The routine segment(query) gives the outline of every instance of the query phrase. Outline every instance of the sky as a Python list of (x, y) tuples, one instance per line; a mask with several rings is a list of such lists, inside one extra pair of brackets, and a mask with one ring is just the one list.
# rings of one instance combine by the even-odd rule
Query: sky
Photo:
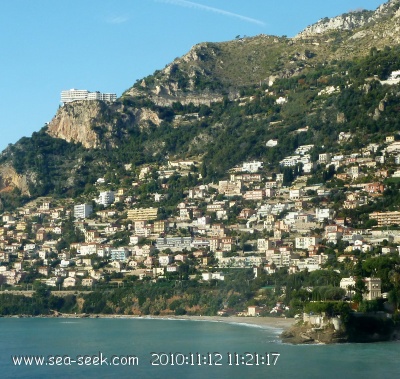
[(375, 10), (385, 0), (228, 0), (67, 0), (2, 0), (0, 7), (0, 151), (21, 138), (39, 130), (54, 117), (60, 104), (60, 91), (71, 88), (116, 93), (118, 97), (138, 80), (165, 66), (190, 50), (193, 45), (203, 42), (219, 42), (233, 40), (237, 36), (252, 36), (263, 34), (292, 37), (306, 27), (324, 17), (332, 17), (357, 9)]

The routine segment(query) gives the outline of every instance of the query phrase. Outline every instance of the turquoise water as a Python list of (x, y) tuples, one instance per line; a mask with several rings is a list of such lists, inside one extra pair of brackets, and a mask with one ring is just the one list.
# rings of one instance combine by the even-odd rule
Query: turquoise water
[[(39, 318), (19, 319), (0, 319), (0, 378), (120, 378), (161, 379), (178, 378), (223, 378), (236, 379), (269, 378), (354, 378), (384, 378), (397, 377), (400, 372), (400, 343), (394, 342), (390, 343), (295, 346), (281, 343), (278, 336), (282, 330), (224, 323), (178, 320), (140, 319), (43, 319)], [(41, 366), (14, 365), (11, 357), (20, 355), (59, 356), (63, 365), (57, 365), (56, 358)], [(87, 366), (77, 364), (82, 363), (85, 355), (103, 358), (103, 364)], [(118, 365), (110, 365), (110, 359), (116, 355)], [(123, 366), (128, 355), (132, 356), (130, 365)], [(273, 353), (280, 354), (275, 366)], [(268, 365), (266, 353), (270, 353), (270, 365)], [(249, 354), (242, 361), (239, 355)], [(207, 353), (211, 353), (211, 366), (209, 359)], [(200, 366), (197, 353), (201, 354)], [(160, 365), (151, 365), (152, 360)], [(158, 359), (152, 352), (159, 354)], [(239, 359), (235, 360), (235, 351)], [(167, 354), (160, 357), (161, 352)], [(105, 365), (105, 357), (109, 365)]]

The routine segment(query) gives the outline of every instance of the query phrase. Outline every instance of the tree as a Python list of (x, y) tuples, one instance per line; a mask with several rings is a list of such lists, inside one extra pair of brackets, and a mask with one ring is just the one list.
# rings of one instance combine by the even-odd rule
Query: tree
[(355, 294), (353, 298), (355, 302), (360, 303), (361, 303), (363, 299), (363, 295), (368, 292), (366, 285), (363, 279), (362, 278), (358, 278), (355, 283), (354, 288), (354, 290)]
[(205, 162), (203, 160), (201, 167), (200, 173), (203, 180), (207, 177), (208, 172), (207, 171), (207, 167)]

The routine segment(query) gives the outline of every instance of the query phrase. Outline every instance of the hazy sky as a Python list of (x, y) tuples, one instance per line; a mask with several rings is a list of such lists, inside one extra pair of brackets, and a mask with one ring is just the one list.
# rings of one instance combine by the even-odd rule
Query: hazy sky
[(0, 44), (1, 48), (0, 79), (0, 150), (39, 129), (54, 116), (59, 105), (61, 90), (74, 88), (92, 91), (113, 92), (119, 96), (137, 80), (163, 68), (175, 58), (184, 54), (195, 44), (206, 41), (213, 42), (232, 40), (238, 35), (254, 36), (260, 34), (284, 35), (293, 36), (306, 27), (324, 17), (331, 17), (359, 8), (372, 10), (377, 8), (383, 0), (202, 0), (195, 1), (173, 0), (15, 0), (0, 2)]

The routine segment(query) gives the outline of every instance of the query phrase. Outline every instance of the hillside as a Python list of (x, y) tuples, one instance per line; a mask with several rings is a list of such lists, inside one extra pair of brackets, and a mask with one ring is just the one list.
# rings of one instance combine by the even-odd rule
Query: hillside
[[(400, 83), (399, 0), (392, 0), (373, 11), (364, 11), (321, 20), (294, 37), (258, 36), (220, 43), (201, 43), (162, 69), (134, 83), (117, 101), (81, 100), (61, 105), (52, 121), (31, 136), (9, 146), (0, 156), (0, 284), (12, 292), (1, 295), (0, 314), (47, 314), (53, 312), (152, 315), (296, 316), (325, 314), (328, 318), (308, 317), (316, 328), (333, 332), (331, 320), (338, 315), (357, 338), (361, 333), (353, 324), (353, 308), (364, 314), (362, 330), (378, 330), (386, 338), (392, 338), (400, 303), (400, 118)], [(63, 298), (51, 295), (50, 288), (68, 289)], [(35, 291), (21, 293), (31, 286)]]
[[(383, 79), (400, 67), (396, 54), (399, 41), (399, 1), (392, 0), (373, 11), (343, 15), (331, 20), (321, 20), (293, 38), (260, 35), (222, 43), (201, 43), (163, 69), (137, 82), (114, 103), (95, 102), (75, 102), (60, 108), (51, 123), (29, 138), (24, 138), (3, 152), (1, 159), (3, 178), (0, 182), (3, 205), (14, 205), (22, 201), (19, 194), (33, 198), (40, 195), (75, 196), (83, 192), (85, 187), (92, 185), (98, 176), (103, 176), (111, 169), (124, 176), (123, 164), (139, 166), (145, 163), (164, 164), (168, 159), (193, 158), (204, 162), (208, 167), (208, 181), (220, 178), (232, 167), (246, 159), (262, 159), (274, 173), (279, 170), (276, 164), (288, 152), (305, 143), (328, 146), (333, 146), (339, 133), (350, 130), (359, 134), (361, 141), (380, 139), (376, 133), (393, 132), (398, 127), (395, 112), (398, 101), (396, 87), (383, 86), (377, 81), (365, 81), (377, 74)], [(268, 149), (265, 145), (269, 139), (279, 139), (282, 149)], [(295, 133), (299, 129), (308, 127), (308, 133)], [(287, 99), (286, 103), (276, 104), (279, 98)], [(22, 180), (14, 180), (17, 174)]]

